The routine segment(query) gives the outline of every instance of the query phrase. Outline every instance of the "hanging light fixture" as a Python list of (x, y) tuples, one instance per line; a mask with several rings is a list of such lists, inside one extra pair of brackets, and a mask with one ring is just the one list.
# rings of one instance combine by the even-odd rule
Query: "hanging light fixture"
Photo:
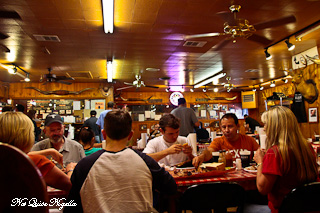
[(273, 56), (268, 53), (268, 49), (264, 49), (266, 50), (263, 52), (265, 52), (266, 60), (270, 60), (272, 57)]
[(26, 78), (23, 80), (26, 82), (30, 82), (29, 73), (26, 73)]
[(295, 45), (294, 45), (288, 41), (290, 40), (288, 39), (286, 40), (285, 41), (285, 42), (287, 45), (289, 51), (291, 51), (295, 49)]

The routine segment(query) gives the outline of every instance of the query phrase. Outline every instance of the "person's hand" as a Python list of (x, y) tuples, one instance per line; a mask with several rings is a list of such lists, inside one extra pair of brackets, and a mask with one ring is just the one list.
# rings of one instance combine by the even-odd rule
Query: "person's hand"
[(201, 155), (194, 157), (192, 161), (193, 166), (197, 169), (203, 162), (204, 160), (204, 155)]
[(171, 146), (167, 149), (169, 155), (170, 154), (177, 154), (181, 152), (183, 148), (184, 147), (180, 144), (175, 144)]
[(72, 174), (74, 169), (77, 164), (77, 163), (72, 162), (68, 164), (64, 170), (65, 173), (66, 171), (66, 173), (70, 178)]
[(256, 163), (258, 164), (263, 162), (263, 158), (265, 154), (265, 150), (258, 149), (255, 154), (253, 158)]
[(182, 150), (184, 154), (189, 155), (192, 153), (192, 147), (187, 144), (185, 145), (184, 143), (183, 148)]
[(63, 169), (63, 155), (57, 151), (57, 150), (53, 148), (51, 148), (47, 149), (48, 156), (49, 155), (51, 155), (53, 159), (54, 160), (62, 166)]

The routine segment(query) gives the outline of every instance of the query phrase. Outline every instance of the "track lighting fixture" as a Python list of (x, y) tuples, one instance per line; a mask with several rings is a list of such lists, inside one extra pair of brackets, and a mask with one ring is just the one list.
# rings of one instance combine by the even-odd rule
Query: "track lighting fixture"
[(183, 84), (182, 87), (181, 92), (185, 92), (185, 88), (184, 90)]
[(214, 92), (218, 92), (220, 90), (218, 88), (214, 88), (213, 90)]
[(170, 87), (168, 87), (164, 90), (167, 92), (171, 91), (170, 90)]
[(190, 92), (194, 92), (194, 88), (192, 88), (191, 87)]
[(264, 88), (264, 87), (260, 85), (259, 88), (261, 92)]
[(264, 53), (265, 51), (266, 60), (269, 60), (273, 57), (268, 53), (268, 49), (265, 49)]
[(285, 78), (281, 80), (285, 83), (288, 83), (288, 79)]
[(270, 87), (275, 87), (275, 81), (273, 81), (270, 83)]
[(295, 49), (295, 45), (294, 45), (288, 41), (290, 40), (288, 39), (286, 40), (285, 41), (285, 42), (287, 45), (289, 51), (291, 51)]
[(252, 91), (256, 91), (256, 89), (257, 88), (253, 87)]
[(23, 80), (26, 82), (30, 82), (29, 73), (26, 73), (26, 78)]
[(204, 87), (203, 92), (206, 92), (207, 90), (205, 85), (205, 89)]

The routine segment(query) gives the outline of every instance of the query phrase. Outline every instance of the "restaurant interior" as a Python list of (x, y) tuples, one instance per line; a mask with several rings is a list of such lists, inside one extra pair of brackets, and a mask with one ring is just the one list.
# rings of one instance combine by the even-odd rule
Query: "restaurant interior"
[[(245, 133), (243, 114), (247, 114), (261, 123), (261, 114), (271, 107), (276, 105), (293, 106), (295, 92), (303, 94), (307, 121), (299, 124), (305, 138), (313, 138), (320, 133), (318, 110), (320, 101), (318, 97), (319, 85), (319, 67), (320, 25), (320, 0), (275, 0), (265, 1), (245, 0), (119, 0), (103, 1), (81, 0), (64, 1), (52, 0), (2, 0), (0, 4), (0, 110), (6, 106), (25, 105), (25, 112), (31, 109), (36, 109), (40, 127), (47, 114), (53, 112), (60, 114), (75, 138), (79, 129), (92, 110), (96, 110), (99, 115), (110, 101), (116, 103), (116, 108), (126, 108), (132, 115), (134, 135), (129, 145), (135, 146), (142, 133), (149, 133), (162, 115), (177, 107), (177, 98), (184, 97), (206, 129), (219, 132), (219, 120), (224, 113), (233, 112), (239, 117), (240, 132)], [(248, 178), (256, 178), (247, 173)]]

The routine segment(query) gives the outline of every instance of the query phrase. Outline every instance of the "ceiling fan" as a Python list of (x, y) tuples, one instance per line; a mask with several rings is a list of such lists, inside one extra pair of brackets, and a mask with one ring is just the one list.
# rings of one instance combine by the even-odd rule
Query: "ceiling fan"
[(135, 75), (136, 80), (135, 80), (131, 83), (124, 82), (124, 84), (129, 85), (131, 86), (129, 86), (115, 89), (118, 90), (122, 90), (134, 87), (136, 87), (136, 89), (138, 89), (142, 87), (157, 88), (155, 89), (160, 88), (156, 86), (146, 85), (145, 86), (144, 81), (141, 80), (141, 75)]
[(224, 26), (224, 33), (215, 32), (217, 33), (210, 33), (190, 35), (184, 36), (185, 40), (196, 38), (205, 37), (224, 36), (228, 36), (226, 39), (216, 45), (215, 50), (219, 50), (226, 45), (231, 41), (236, 42), (236, 38), (243, 38), (266, 45), (270, 44), (272, 41), (265, 37), (253, 33), (259, 30), (274, 27), (291, 23), (297, 21), (294, 15), (287, 16), (277, 19), (267, 21), (251, 25), (247, 19), (237, 18), (237, 14), (240, 10), (241, 6), (239, 5), (231, 5), (229, 8), (231, 12), (226, 11), (218, 12), (217, 15), (225, 21)]
[(233, 84), (229, 81), (231, 81), (231, 77), (226, 77), (227, 83), (226, 83), (222, 85), (217, 85), (213, 86), (216, 88), (211, 88), (208, 90), (214, 90), (214, 89), (219, 87), (223, 87), (222, 91), (220, 88), (219, 90), (220, 92), (225, 91), (229, 92), (233, 89), (240, 89), (250, 87), (248, 86), (237, 86), (237, 87)]
[(52, 82), (60, 83), (64, 84), (71, 85), (72, 83), (65, 80), (75, 80), (75, 79), (71, 77), (61, 76), (56, 76), (55, 74), (51, 74), (52, 69), (50, 68), (48, 68), (48, 72), (50, 73), (43, 75), (41, 75), (40, 80), (40, 82), (44, 82), (43, 85), (47, 84), (48, 83), (54, 83)]
[[(0, 10), (0, 19), (21, 19), (21, 18), (18, 13), (14, 11), (10, 11)], [(5, 34), (0, 32), (0, 40), (8, 38), (9, 36)]]

